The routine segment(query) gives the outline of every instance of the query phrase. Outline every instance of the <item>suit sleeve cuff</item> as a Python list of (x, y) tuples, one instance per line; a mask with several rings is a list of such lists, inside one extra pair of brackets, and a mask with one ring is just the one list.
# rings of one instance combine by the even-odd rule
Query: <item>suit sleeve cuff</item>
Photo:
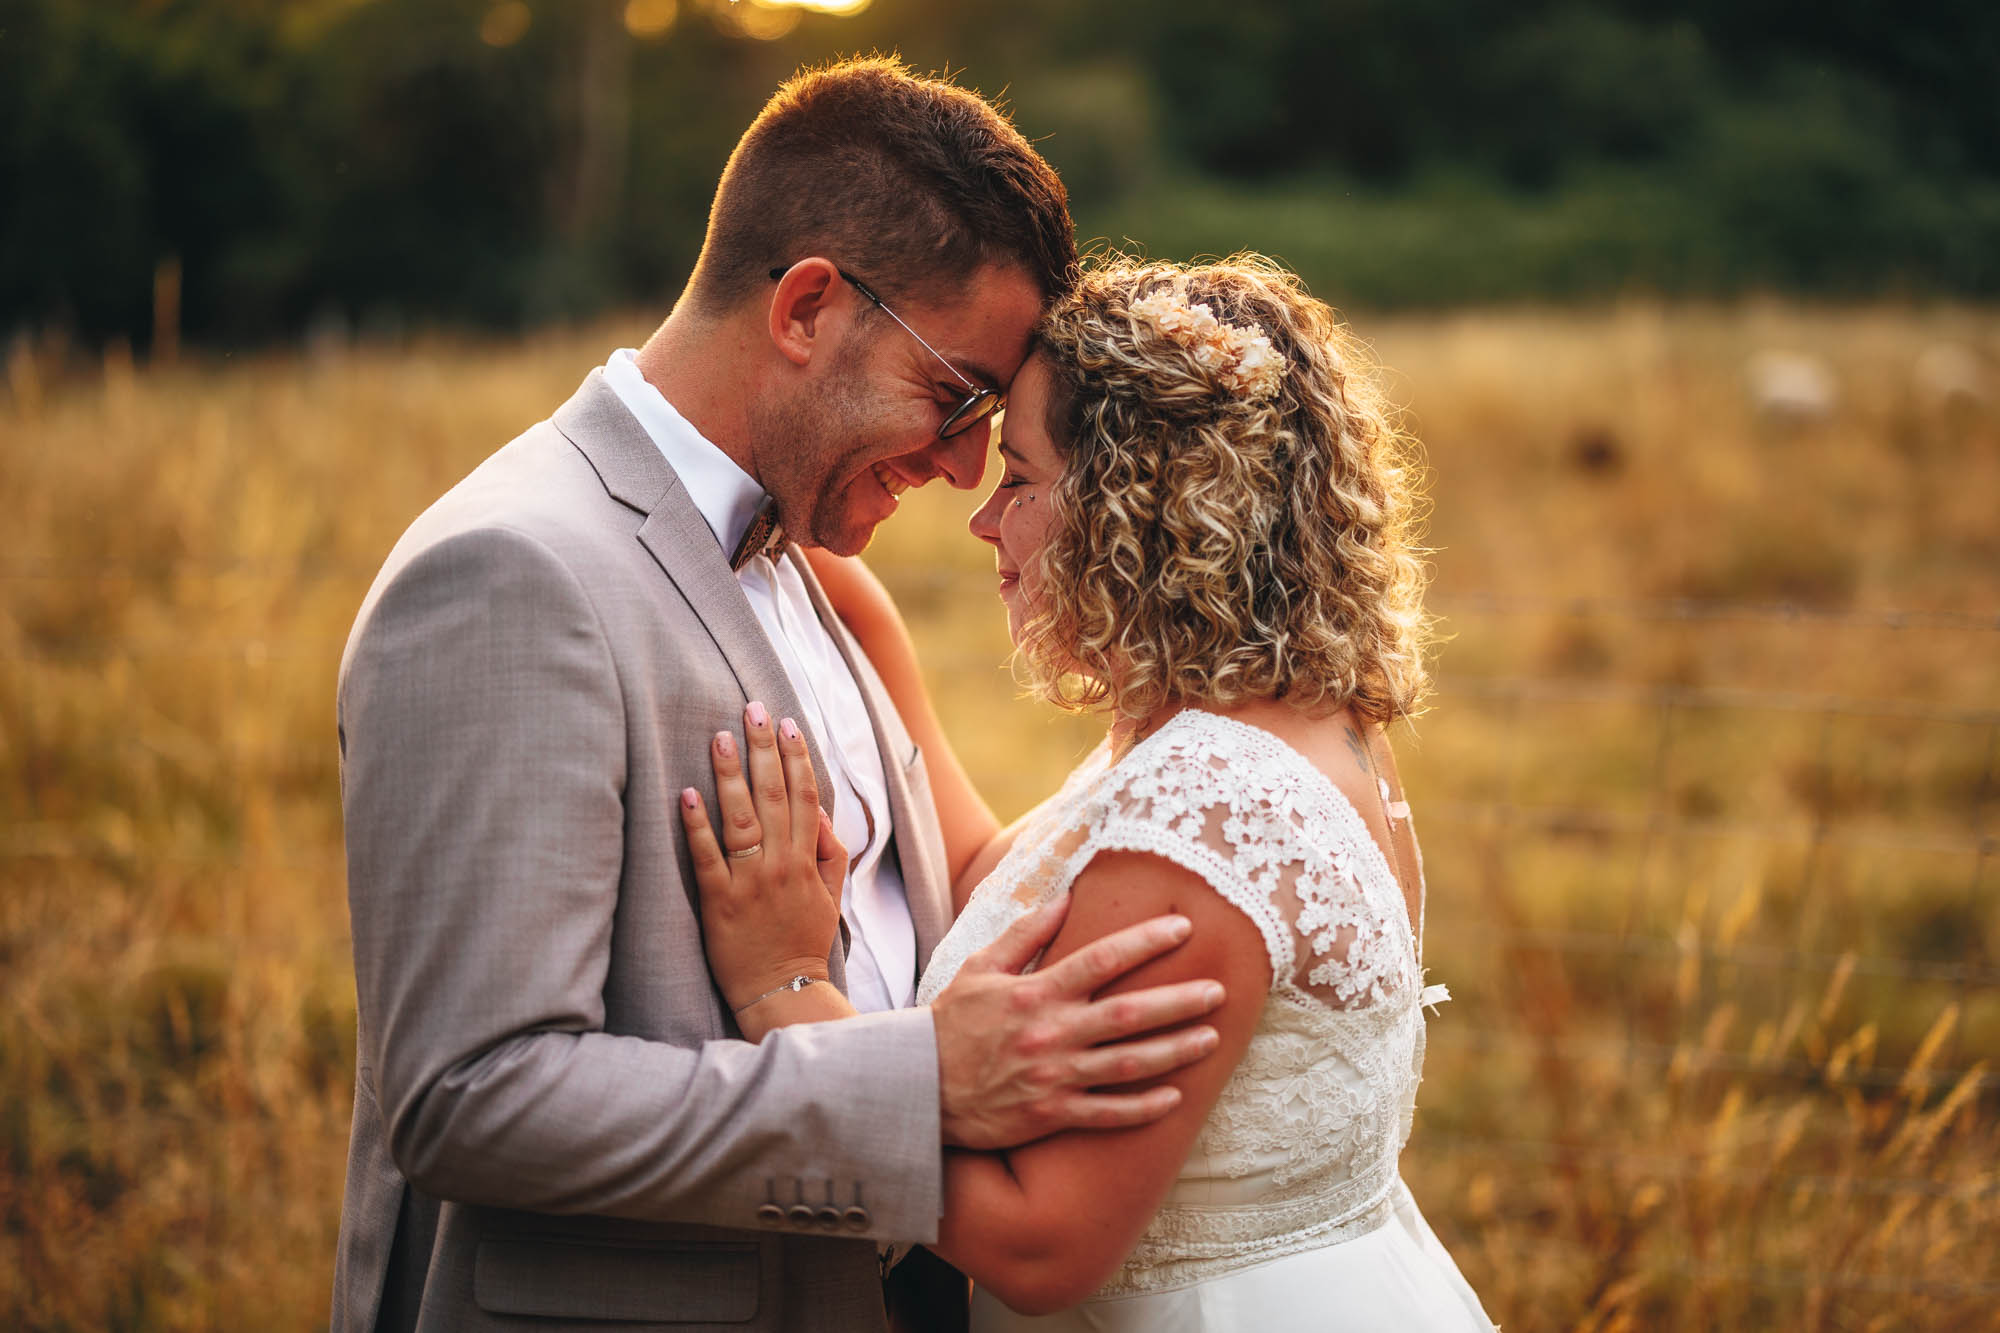
[(797, 1044), (807, 1063), (834, 1060), (853, 1073), (837, 1081), (836, 1104), (804, 1107), (814, 1122), (805, 1135), (832, 1161), (844, 1162), (853, 1173), (855, 1205), (866, 1214), (849, 1233), (883, 1241), (926, 1243), (935, 1241), (943, 1208), (943, 1157), (936, 1036), (930, 1008), (921, 1006), (857, 1016), (832, 1023), (794, 1025), (764, 1039)]

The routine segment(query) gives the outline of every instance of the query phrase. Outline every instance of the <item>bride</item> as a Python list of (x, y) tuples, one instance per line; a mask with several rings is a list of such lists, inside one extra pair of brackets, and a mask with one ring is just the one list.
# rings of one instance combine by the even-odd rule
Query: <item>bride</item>
[[(1164, 1120), (1130, 1130), (1067, 1132), (1006, 1152), (949, 1151), (937, 1252), (973, 1279), (975, 1330), (1483, 1330), (1493, 1327), (1399, 1177), (1425, 1043), (1422, 1006), (1444, 995), (1423, 985), (1421, 861), (1382, 726), (1420, 701), (1422, 570), (1412, 546), (1411, 443), (1393, 427), (1359, 346), (1292, 276), (1259, 259), (1189, 267), (1119, 260), (1093, 270), (1050, 312), (1010, 394), (998, 486), (970, 523), (993, 549), (1011, 634), (1035, 686), (1053, 702), (1106, 715), (1109, 734), (1052, 798), (1001, 831), (938, 735), (901, 623), (880, 587), (858, 564), (815, 553), (813, 564), (927, 750), (957, 881), (958, 920), (924, 969), (918, 1000), (928, 1002), (966, 966), (992, 966), (1026, 934), (1055, 930), (1046, 963), (1132, 922), (1175, 911), (1194, 923), (1187, 945), (1121, 981), (1118, 988), (1209, 976), (1226, 986), (1216, 1054), (1168, 1078), (1181, 1098)], [(772, 984), (823, 961), (837, 927), (841, 853), (814, 811), (804, 741), (795, 727), (781, 727), (777, 756), (750, 746), (750, 784), (733, 755), (717, 755), (720, 814), (768, 849), (748, 863), (722, 855), (704, 809), (684, 798), (712, 968), (750, 1040), (784, 1024), (835, 1019), (852, 1012), (833, 986)], [(781, 766), (791, 781), (791, 805), (771, 802)]]

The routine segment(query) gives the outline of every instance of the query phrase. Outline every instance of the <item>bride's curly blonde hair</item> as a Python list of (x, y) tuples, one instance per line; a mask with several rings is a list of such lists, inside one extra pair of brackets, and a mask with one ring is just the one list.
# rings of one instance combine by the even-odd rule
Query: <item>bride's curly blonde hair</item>
[[(1307, 294), (1298, 278), (1261, 256), (1243, 255), (1194, 267), (1117, 257), (1096, 263), (1052, 309), (1039, 328), (1039, 351), (1053, 371), (1047, 427), (1066, 463), (1047, 500), (1056, 509), (1040, 559), (1039, 589), (1020, 642), (1030, 686), (1061, 706), (1143, 718), (1173, 700), (1223, 704), (1277, 697), (1315, 715), (1346, 706), (1378, 722), (1416, 711), (1427, 686), (1416, 445), (1382, 395), (1373, 362), (1328, 306)], [(1250, 380), (1230, 357), (1262, 334), (1280, 363)]]

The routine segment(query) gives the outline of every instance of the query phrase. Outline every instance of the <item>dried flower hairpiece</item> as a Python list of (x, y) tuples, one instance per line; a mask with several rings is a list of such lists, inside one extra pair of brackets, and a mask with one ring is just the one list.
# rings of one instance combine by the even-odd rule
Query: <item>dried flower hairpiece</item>
[(1220, 322), (1207, 303), (1188, 304), (1184, 294), (1172, 288), (1164, 288), (1131, 302), (1132, 313), (1187, 350), (1194, 359), (1226, 386), (1256, 401), (1276, 395), (1284, 372), (1284, 362), (1264, 332)]

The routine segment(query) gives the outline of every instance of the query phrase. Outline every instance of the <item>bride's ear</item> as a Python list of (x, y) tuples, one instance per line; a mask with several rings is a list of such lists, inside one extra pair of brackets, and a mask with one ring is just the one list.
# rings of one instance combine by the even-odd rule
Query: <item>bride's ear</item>
[(802, 367), (810, 363), (826, 329), (826, 317), (845, 289), (835, 265), (821, 257), (802, 260), (783, 271), (767, 312), (768, 332), (775, 347), (787, 359)]

